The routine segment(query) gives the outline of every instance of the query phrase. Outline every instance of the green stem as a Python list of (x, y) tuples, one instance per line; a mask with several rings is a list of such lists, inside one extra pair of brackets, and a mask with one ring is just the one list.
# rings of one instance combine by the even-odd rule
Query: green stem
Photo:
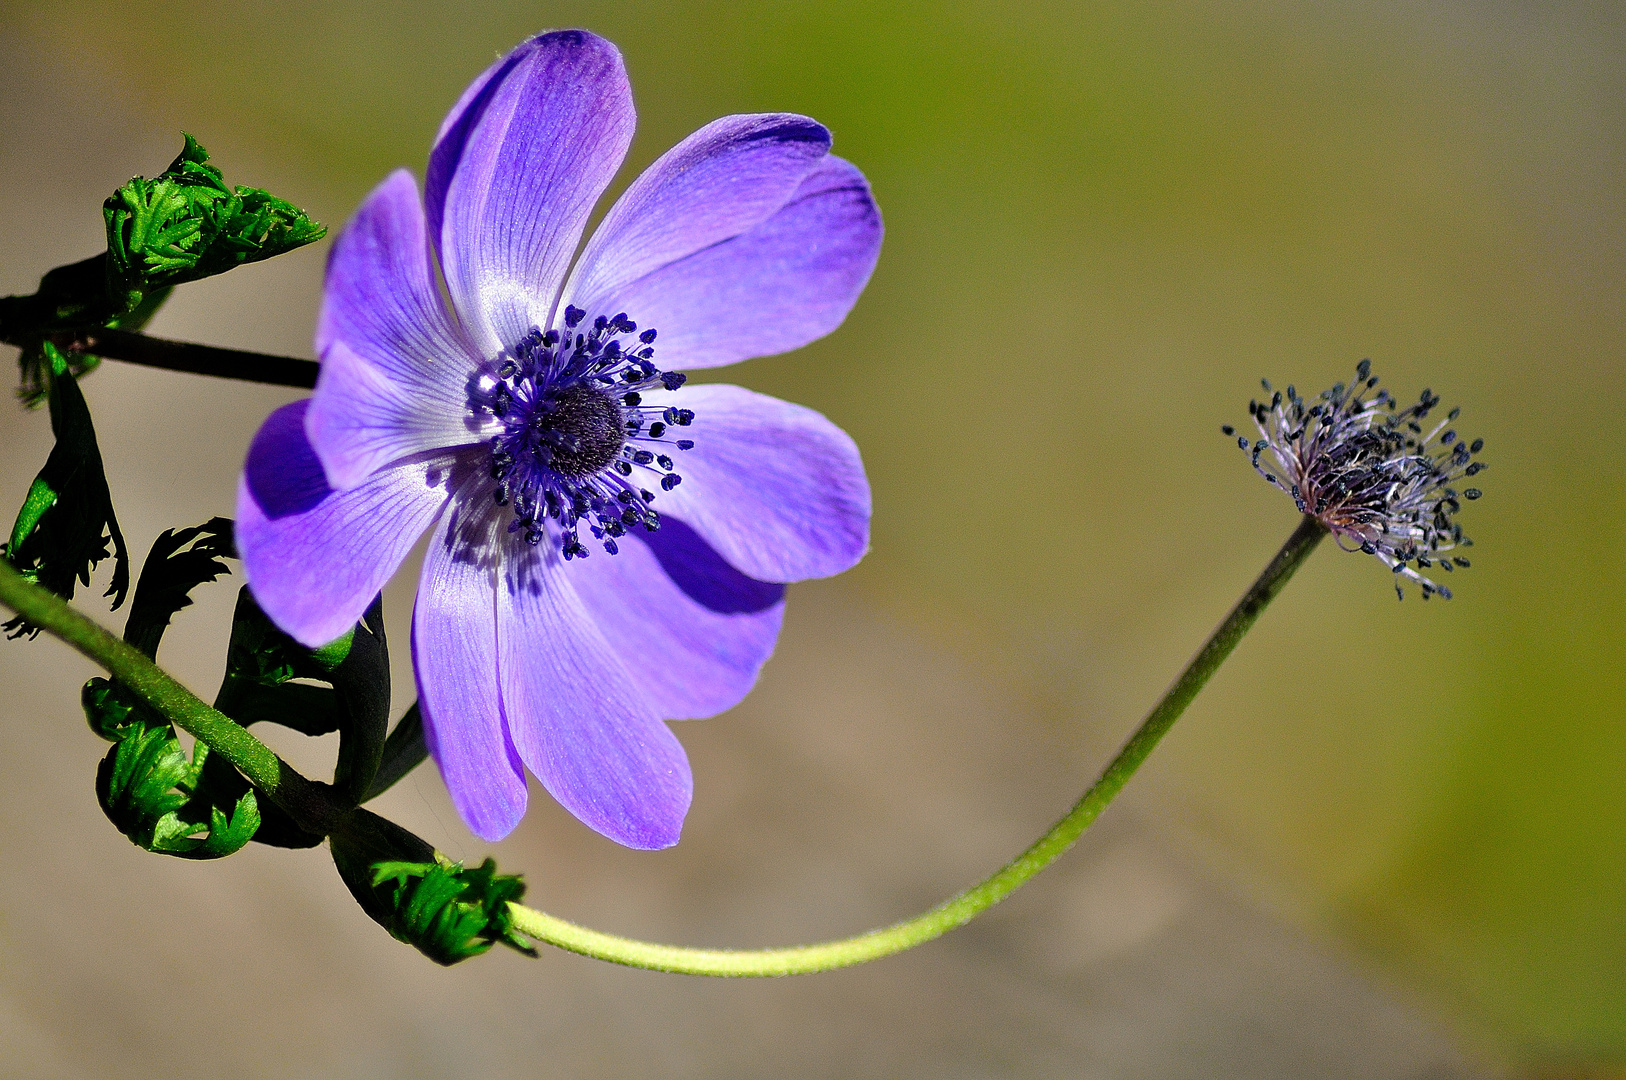
[(324, 836), (346, 809), (326, 793), (327, 786), (305, 778), (232, 719), (207, 705), (138, 650), (70, 607), (63, 599), (25, 579), (6, 559), (0, 557), (0, 602), (34, 625), (43, 628), (94, 661), (168, 720), (191, 734), (226, 759), (306, 830)]
[[(1068, 849), (1110, 803), (1327, 531), (1308, 515), (1095, 782), (1065, 816), (1023, 852), (989, 878), (914, 918), (846, 939), (812, 945), (762, 950), (697, 949), (640, 941), (592, 930), (515, 903), (508, 906), (514, 929), (537, 940), (609, 962), (676, 973), (732, 977), (756, 977), (811, 973), (857, 964), (900, 952), (935, 938), (967, 922), (1031, 879)], [(331, 795), (329, 786), (306, 779), (227, 716), (208, 706), (145, 656), (22, 575), (0, 557), (0, 602), (91, 658), (160, 713), (222, 755), (307, 831), (326, 836), (349, 810)]]
[(89, 354), (162, 369), (307, 389), (315, 387), (318, 365), (313, 361), (174, 341), (112, 328), (101, 328), (63, 337), (57, 341), (58, 346), (72, 353)]
[(509, 904), (514, 928), (527, 936), (577, 953), (620, 964), (675, 973), (731, 977), (759, 977), (811, 973), (858, 964), (909, 949), (961, 926), (1020, 887), (1066, 851), (1116, 796), (1271, 601), (1328, 532), (1317, 520), (1307, 516), (1099, 777), (1066, 814), (1026, 850), (987, 879), (918, 916), (850, 938), (806, 946), (748, 951), (685, 948), (641, 941), (595, 931), (518, 904)]

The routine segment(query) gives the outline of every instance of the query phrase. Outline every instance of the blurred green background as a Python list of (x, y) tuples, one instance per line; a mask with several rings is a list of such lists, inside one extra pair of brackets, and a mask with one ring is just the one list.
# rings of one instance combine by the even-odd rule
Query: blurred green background
[[(237, 182), (281, 185), (335, 224), (392, 167), (421, 168), (446, 107), (494, 56), (541, 27), (586, 25), (624, 50), (641, 119), (622, 184), (681, 136), (721, 113), (793, 109), (819, 118), (872, 181), (889, 230), (874, 282), (842, 330), (805, 350), (719, 375), (820, 409), (854, 434), (875, 486), (874, 552), (833, 590), (977, 672), (1037, 733), (1054, 811), (1138, 717), (1296, 522), (1292, 505), (1255, 476), (1218, 428), (1239, 421), (1259, 376), (1320, 390), (1366, 357), (1402, 399), (1428, 385), (1464, 408), (1463, 431), (1487, 439), (1486, 497), (1463, 515), (1478, 548), (1451, 604), (1396, 603), (1385, 570), (1369, 558), (1320, 551), (1201, 698), (1142, 779), (1141, 812), (1216, 872), (1413, 995), (1488, 1061), (1515, 1068), (1626, 1067), (1626, 446), (1618, 437), (1626, 404), (1626, 20), (1618, 3), (835, 3), (172, 3), (9, 6), (0, 29), (82, 97), (114, 99), (156, 132), (193, 131)], [(42, 175), (76, 171), (84, 137), (69, 133), (31, 159)], [(156, 156), (74, 181), (99, 192), (166, 163)], [(311, 303), (273, 316), (307, 340)], [(50, 264), (7, 269), (16, 291)], [(94, 250), (95, 204), (76, 233)]]

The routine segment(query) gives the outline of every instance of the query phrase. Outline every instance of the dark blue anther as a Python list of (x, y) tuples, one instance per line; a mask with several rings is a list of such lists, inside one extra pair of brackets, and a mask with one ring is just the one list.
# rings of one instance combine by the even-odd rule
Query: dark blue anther
[(1471, 453), (1477, 454), (1483, 447), (1484, 441), (1482, 438), (1474, 440), (1470, 447)]
[(688, 426), (693, 420), (696, 414), (691, 410), (683, 409), (678, 411), (678, 417), (676, 422), (680, 426)]
[(681, 483), (681, 477), (677, 474), (673, 473), (662, 477), (661, 482), (662, 489), (666, 491), (670, 491)]
[(673, 406), (668, 406), (662, 413), (662, 417), (665, 422), (670, 425), (674, 425), (678, 423), (679, 410)]
[(650, 451), (644, 450), (634, 451), (633, 458), (634, 463), (640, 465), (646, 465), (650, 463), (654, 460), (654, 455)]
[(662, 437), (666, 430), (666, 425), (660, 422), (656, 422), (650, 425), (649, 436), (657, 439)]
[(693, 440), (683, 439), (676, 440), (676, 445), (679, 450), (686, 451), (693, 448), (694, 444)]
[(660, 467), (667, 471), (671, 471), (674, 467), (673, 461), (669, 456), (663, 455), (659, 455), (656, 460)]
[(604, 539), (603, 546), (606, 552), (612, 555), (618, 554), (618, 547), (613, 539)]
[(617, 461), (614, 465), (615, 470), (622, 476), (629, 476), (632, 471), (632, 467), (631, 463), (624, 461)]
[(567, 328), (574, 329), (578, 326), (587, 313), (583, 310), (568, 304), (565, 313), (565, 324)]
[(628, 508), (621, 513), (620, 519), (625, 525), (630, 526), (636, 524), (639, 519), (638, 511), (632, 508)]
[(624, 404), (630, 407), (636, 406), (640, 404), (642, 399), (640, 394), (636, 392), (629, 392), (623, 396), (622, 400)]
[(647, 345), (653, 343), (657, 336), (657, 331), (653, 328), (644, 331), (639, 337), (639, 341)]
[(665, 389), (669, 391), (674, 391), (680, 387), (686, 382), (687, 376), (680, 372), (666, 372), (661, 375), (661, 380)]

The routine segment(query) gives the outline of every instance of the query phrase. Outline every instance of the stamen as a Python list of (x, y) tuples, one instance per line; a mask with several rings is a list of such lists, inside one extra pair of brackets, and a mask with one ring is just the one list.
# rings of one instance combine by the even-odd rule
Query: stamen
[[(1356, 380), (1347, 387), (1337, 383), (1310, 406), (1290, 384), (1283, 395), (1261, 379), (1270, 403), (1249, 402), (1249, 413), (1262, 437), (1252, 444), (1243, 436), (1237, 443), (1250, 457), (1251, 464), (1268, 482), (1289, 492), (1301, 511), (1319, 519), (1346, 549), (1374, 555), (1392, 569), (1398, 594), (1402, 577), (1418, 586), (1424, 599), (1436, 594), (1449, 600), (1451, 591), (1422, 575), (1418, 570), (1468, 568), (1467, 560), (1443, 553), (1472, 544), (1452, 518), (1461, 508), (1454, 482), (1482, 471), (1486, 463), (1469, 460), (1483, 448), (1482, 438), (1467, 444), (1454, 429), (1445, 429), (1461, 415), (1455, 408), (1425, 434), (1422, 423), (1442, 400), (1426, 388), (1416, 404), (1403, 410), (1386, 390), (1376, 390), (1378, 379), (1370, 374), (1369, 360), (1356, 366)], [(1479, 488), (1463, 488), (1460, 497), (1473, 502), (1483, 495)], [(1267, 453), (1275, 461), (1272, 469), (1260, 458)], [(1227, 424), (1222, 429), (1229, 438), (1235, 430)]]
[(595, 318), (583, 329), (588, 312), (568, 305), (563, 314), (564, 331), (533, 329), (468, 384), (470, 412), (499, 420), (499, 433), (489, 441), (493, 501), (514, 514), (507, 530), (535, 546), (552, 532), (566, 561), (589, 556), (578, 530), (583, 526), (612, 556), (619, 551), (615, 540), (636, 524), (655, 532), (660, 524), (652, 491), (631, 482), (636, 469), (660, 476), (663, 492), (680, 484), (670, 454), (657, 452), (661, 444), (692, 449), (693, 439), (666, 440), (669, 429), (692, 425), (693, 410), (645, 405), (649, 391), (675, 391), (687, 381), (682, 373), (661, 371), (653, 364), (655, 329), (639, 330), (625, 312)]

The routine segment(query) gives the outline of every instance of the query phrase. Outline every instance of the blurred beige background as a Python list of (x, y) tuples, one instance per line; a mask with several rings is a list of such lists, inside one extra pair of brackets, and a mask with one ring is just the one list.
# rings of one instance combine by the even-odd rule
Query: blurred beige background
[[(466, 82), (499, 52), (544, 26), (587, 25), (623, 47), (640, 110), (640, 134), (622, 181), (691, 129), (722, 113), (789, 108), (819, 117), (874, 183), (890, 232), (874, 282), (843, 330), (805, 350), (717, 374), (822, 409), (859, 440), (876, 490), (875, 551), (842, 580), (795, 587), (786, 632), (758, 690), (732, 715), (680, 727), (698, 785), (683, 844), (655, 856), (616, 849), (534, 794), (531, 816), (495, 853), (545, 909), (611, 930), (697, 944), (771, 944), (848, 933), (916, 910), (986, 873), (1068, 804), (1292, 527), (1295, 513), (1222, 439), (1261, 375), (1319, 390), (1366, 357), (1402, 397), (1432, 385), (1488, 443), (1487, 496), (1464, 515), (1480, 547), (1451, 604), (1398, 604), (1373, 560), (1319, 551), (1107, 817), (1060, 866), (977, 924), (915, 953), (848, 972), (773, 983), (718, 983), (626, 971), (554, 952), (435, 968), (364, 919), (320, 853), (252, 849), (218, 864), (190, 865), (136, 851), (101, 818), (91, 787), (102, 745), (78, 719), (76, 687), (92, 669), (53, 641), (0, 644), (9, 755), (0, 767), (0, 828), (13, 869), (0, 888), (0, 1074), (22, 1076), (403, 1076), (1308, 1077), (1605, 1076), (1626, 1067), (1626, 708), (1622, 682), (1622, 338), (1626, 27), (1615, 4), (1423, 4), (734, 4), (10, 4), (0, 15), (0, 292), (30, 291), (42, 271), (100, 247), (99, 200), (130, 175), (158, 172), (191, 130), (235, 182), (270, 187), (335, 226), (390, 167), (421, 169), (435, 125)], [(262, 417), (292, 394), (109, 365), (86, 380), (123, 526), (137, 555), (164, 529), (229, 511), (242, 450)], [(181, 290), (151, 329), (175, 337), (308, 356), (323, 254), (314, 249)], [(216, 685), (234, 586), (218, 585), (180, 619), (161, 660), (207, 697)], [(458, 857), (483, 857), (426, 769), (386, 796), (381, 808)], [(45, 415), (0, 408), (0, 505), (15, 505), (50, 448)], [(406, 575), (386, 596), (397, 639), (398, 711), (411, 699), (404, 634), (413, 585)], [(289, 734), (278, 747), (314, 771), (333, 753)]]

